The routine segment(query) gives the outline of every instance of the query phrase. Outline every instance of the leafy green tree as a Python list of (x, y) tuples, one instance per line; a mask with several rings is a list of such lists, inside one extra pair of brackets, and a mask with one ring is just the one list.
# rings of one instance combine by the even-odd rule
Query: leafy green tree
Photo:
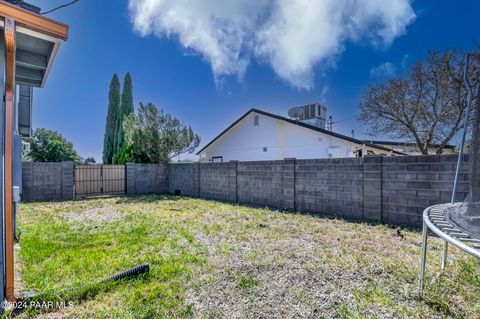
[(149, 163), (167, 163), (174, 157), (187, 152), (192, 153), (198, 146), (200, 142), (200, 137), (194, 133), (191, 127), (185, 125), (174, 117), (159, 110), (151, 103), (145, 105), (140, 103), (138, 115), (131, 114), (124, 120), (124, 127), (126, 142), (130, 145), (131, 149), (129, 155), (134, 162)]
[[(116, 127), (116, 136), (114, 153), (114, 160), (118, 157), (116, 155), (122, 149), (125, 143), (125, 139), (124, 135), (123, 124), (125, 117), (134, 112), (133, 99), (132, 79), (131, 78), (130, 73), (126, 73), (124, 80), (120, 107)], [(115, 160), (112, 163), (116, 163)]]
[(73, 149), (73, 144), (67, 141), (62, 135), (55, 131), (48, 130), (44, 128), (38, 128), (31, 137), (26, 140), (30, 143), (30, 150), (26, 156), (27, 159), (37, 162), (49, 162), (72, 161), (79, 163), (81, 159), (77, 152)]
[(113, 159), (113, 163), (116, 164), (121, 164), (123, 165), (129, 162), (135, 162), (135, 158), (133, 156), (133, 147), (131, 144), (125, 143), (121, 149), (114, 155)]
[(103, 152), (103, 163), (107, 164), (111, 164), (114, 153), (116, 132), (116, 126), (117, 124), (120, 105), (120, 82), (117, 74), (114, 74), (110, 83), (109, 98), (104, 139)]

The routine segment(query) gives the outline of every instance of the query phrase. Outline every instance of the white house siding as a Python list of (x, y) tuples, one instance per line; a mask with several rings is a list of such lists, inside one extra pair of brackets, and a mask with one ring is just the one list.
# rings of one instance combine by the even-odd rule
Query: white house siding
[[(296, 125), (268, 116), (251, 112), (248, 116), (231, 128), (202, 152), (201, 157), (209, 161), (214, 157), (222, 157), (223, 161), (237, 160), (241, 161), (252, 160), (272, 160), (288, 158), (308, 159), (319, 158), (328, 158), (330, 153), (334, 157), (355, 157), (354, 150), (361, 145), (310, 129)], [(259, 126), (254, 126), (254, 116), (259, 116)], [(266, 146), (266, 152), (263, 150)]]
[(255, 127), (253, 122), (254, 114), (249, 114), (244, 120), (238, 123), (219, 138), (202, 153), (202, 157), (209, 159), (218, 156), (223, 156), (223, 161), (236, 160), (246, 160), (251, 159), (266, 160), (273, 159), (272, 154), (268, 152), (263, 152), (263, 146), (271, 145), (275, 145), (276, 135), (276, 127), (274, 121), (265, 121), (263, 116), (259, 115), (259, 125)]

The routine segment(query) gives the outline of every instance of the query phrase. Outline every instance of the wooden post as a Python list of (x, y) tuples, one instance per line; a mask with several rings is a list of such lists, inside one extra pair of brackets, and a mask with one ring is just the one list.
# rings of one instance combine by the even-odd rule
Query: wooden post
[(15, 67), (15, 52), (16, 48), (15, 29), (15, 23), (13, 19), (5, 16), (5, 23), (4, 32), (6, 57), (5, 58), (5, 104), (4, 155), (4, 205), (5, 249), (5, 295), (7, 299), (11, 301), (15, 300), (14, 291), (14, 250), (13, 241), (14, 237), (13, 228), (13, 132), (14, 110), (14, 89)]

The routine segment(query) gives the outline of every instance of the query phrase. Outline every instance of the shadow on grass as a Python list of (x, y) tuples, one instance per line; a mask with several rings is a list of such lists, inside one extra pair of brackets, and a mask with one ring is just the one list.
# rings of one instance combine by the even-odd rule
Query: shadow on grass
[[(394, 229), (403, 229), (416, 232), (421, 231), (421, 227), (415, 227), (404, 225), (398, 225), (390, 224), (380, 221), (374, 221), (357, 217), (349, 216), (339, 213), (331, 213), (280, 209), (277, 207), (265, 205), (243, 203), (227, 201), (220, 199), (210, 199), (206, 198), (185, 196), (168, 193), (164, 193), (160, 194), (122, 195), (90, 197), (74, 200), (74, 202), (78, 200), (84, 201), (104, 199), (112, 198), (116, 198), (116, 204), (156, 203), (163, 201), (194, 200), (198, 200), (199, 199), (208, 202), (217, 202), (237, 206), (260, 209), (267, 209), (281, 213), (288, 214), (296, 214), (324, 219), (339, 220), (357, 224), (366, 224), (372, 226), (384, 225)], [(43, 201), (40, 203), (55, 202), (61, 202), (61, 200), (54, 200), (50, 201)]]
[(163, 201), (172, 201), (190, 199), (187, 197), (182, 197), (177, 195), (167, 194), (143, 194), (141, 195), (130, 195), (119, 197), (116, 202), (118, 204), (124, 204), (147, 203), (151, 203)]
[(238, 202), (233, 202), (220, 199), (210, 199), (198, 197), (191, 197), (172, 195), (167, 195), (171, 198), (184, 199), (199, 199), (208, 202), (217, 202), (235, 206), (257, 209), (266, 209), (288, 215), (299, 215), (312, 217), (322, 219), (345, 221), (346, 222), (356, 224), (365, 224), (371, 226), (377, 226), (382, 225), (394, 229), (399, 229), (417, 232), (421, 231), (421, 227), (415, 227), (402, 224), (398, 225), (390, 224), (380, 221), (376, 221), (365, 219), (359, 217), (347, 216), (342, 214), (311, 211), (305, 210), (305, 211), (286, 209), (281, 209), (277, 207), (266, 205), (253, 204)]
[(397, 225), (389, 224), (379, 221), (375, 221), (364, 219), (357, 217), (346, 216), (341, 214), (318, 212), (280, 209), (276, 207), (265, 205), (252, 204), (227, 201), (219, 199), (210, 199), (198, 197), (193, 197), (170, 194), (145, 194), (141, 195), (131, 195), (119, 197), (116, 203), (134, 204), (137, 203), (151, 203), (164, 201), (193, 200), (200, 199), (207, 202), (218, 202), (234, 206), (238, 206), (257, 209), (267, 209), (284, 214), (295, 214), (313, 217), (316, 218), (334, 220), (339, 220), (355, 224), (366, 224), (372, 226), (384, 225), (393, 229), (397, 229), (408, 230), (418, 232), (422, 228), (403, 225)]

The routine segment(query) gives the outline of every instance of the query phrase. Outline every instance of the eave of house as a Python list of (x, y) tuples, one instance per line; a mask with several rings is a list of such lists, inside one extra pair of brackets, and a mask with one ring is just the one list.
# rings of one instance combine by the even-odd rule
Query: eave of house
[(5, 22), (5, 18), (9, 18), (15, 21), (16, 41), (16, 49), (15, 83), (37, 87), (43, 87), (53, 64), (56, 55), (62, 41), (67, 39), (68, 35), (68, 26), (19, 7), (0, 1), (0, 28), (4, 28)]

